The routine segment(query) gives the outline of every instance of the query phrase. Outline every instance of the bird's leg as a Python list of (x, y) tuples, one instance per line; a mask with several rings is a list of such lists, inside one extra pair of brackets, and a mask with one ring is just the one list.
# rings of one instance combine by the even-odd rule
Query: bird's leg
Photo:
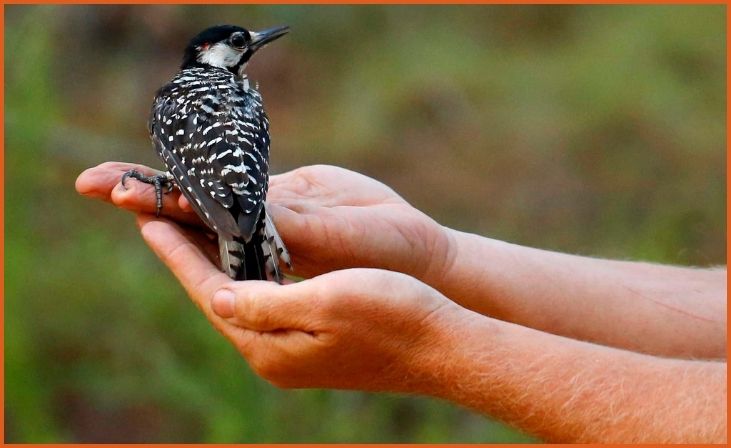
[(132, 178), (145, 183), (153, 185), (155, 189), (156, 199), (156, 215), (158, 218), (163, 207), (162, 200), (163, 189), (166, 194), (172, 191), (174, 186), (173, 179), (170, 173), (167, 172), (158, 174), (153, 176), (145, 176), (137, 170), (133, 169), (123, 174), (121, 181), (122, 187), (126, 189), (126, 184), (127, 179)]

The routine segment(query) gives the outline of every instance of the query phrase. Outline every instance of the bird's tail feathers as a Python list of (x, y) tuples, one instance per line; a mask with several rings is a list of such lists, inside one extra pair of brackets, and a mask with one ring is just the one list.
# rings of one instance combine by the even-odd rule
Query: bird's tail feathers
[(219, 235), (219, 248), (221, 264), (221, 269), (230, 277), (235, 280), (263, 280), (267, 279), (282, 283), (283, 277), (279, 262), (283, 261), (290, 270), (292, 266), (290, 256), (269, 215), (265, 213), (264, 221), (248, 243), (240, 237), (226, 238)]
[(230, 277), (235, 280), (266, 280), (266, 271), (265, 267), (266, 259), (264, 255), (261, 241), (254, 238), (248, 243), (242, 239), (237, 237), (230, 239), (219, 237), (219, 250), (221, 262), (221, 269)]
[(263, 253), (266, 261), (265, 264), (268, 273), (277, 283), (282, 283), (283, 278), (279, 264), (280, 260), (284, 262), (290, 270), (292, 268), (291, 259), (289, 254), (274, 224), (269, 215), (265, 210), (264, 225), (263, 229), (264, 235), (264, 240), (262, 243)]
[(245, 275), (244, 265), (245, 253), (244, 243), (231, 239), (227, 239), (219, 235), (219, 253), (221, 265), (221, 270), (227, 274), (231, 278), (235, 280), (243, 280), (240, 276)]

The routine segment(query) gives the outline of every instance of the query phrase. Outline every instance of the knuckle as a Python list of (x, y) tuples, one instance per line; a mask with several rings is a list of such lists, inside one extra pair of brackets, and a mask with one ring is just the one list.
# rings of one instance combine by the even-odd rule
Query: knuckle
[(256, 328), (265, 328), (267, 323), (267, 318), (266, 305), (254, 299), (249, 298), (245, 301), (248, 302), (248, 309), (249, 315), (247, 318), (252, 324)]
[(317, 176), (313, 167), (308, 166), (298, 168), (290, 172), (291, 176), (290, 180), (293, 190), (303, 195), (317, 191), (319, 187), (317, 180)]
[(307, 173), (312, 170), (315, 166), (315, 165), (311, 166), (304, 166), (298, 167), (290, 171), (288, 174), (294, 177), (298, 177), (307, 176)]
[(236, 300), (234, 310), (235, 316), (239, 322), (253, 329), (265, 329), (268, 322), (268, 314), (266, 310), (266, 305), (259, 301), (250, 297), (242, 296), (235, 292)]
[(333, 315), (334, 313), (338, 312), (340, 306), (337, 302), (336, 298), (339, 294), (334, 289), (322, 284), (317, 284), (314, 288), (310, 299), (313, 303), (313, 307), (319, 314), (327, 316)]
[(169, 262), (174, 261), (179, 259), (178, 255), (183, 252), (196, 249), (192, 242), (186, 241), (187, 242), (182, 242), (171, 249), (165, 253), (162, 254), (164, 261)]
[(234, 305), (234, 315), (238, 321), (243, 323), (248, 322), (253, 314), (251, 304), (249, 300), (241, 295), (236, 289), (233, 289), (234, 293), (235, 300)]

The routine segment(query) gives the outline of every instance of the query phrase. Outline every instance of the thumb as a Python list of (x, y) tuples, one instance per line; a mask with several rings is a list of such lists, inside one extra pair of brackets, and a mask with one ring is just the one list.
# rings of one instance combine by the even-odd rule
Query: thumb
[(305, 282), (287, 285), (279, 285), (273, 282), (261, 281), (230, 282), (215, 293), (211, 301), (211, 308), (218, 316), (237, 326), (255, 331), (268, 332), (280, 330), (291, 330), (308, 332), (314, 330), (312, 318), (315, 300)]

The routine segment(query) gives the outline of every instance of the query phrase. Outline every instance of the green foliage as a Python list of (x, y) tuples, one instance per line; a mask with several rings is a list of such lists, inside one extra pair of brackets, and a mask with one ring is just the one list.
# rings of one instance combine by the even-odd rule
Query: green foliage
[(442, 402), (425, 398), (332, 391), (280, 391), (255, 376), (235, 351), (203, 319), (174, 280), (142, 244), (128, 215), (76, 196), (72, 181), (82, 169), (106, 160), (131, 160), (158, 166), (146, 137), (145, 124), (152, 93), (175, 72), (184, 40), (208, 24), (228, 22), (257, 28), (287, 22), (293, 34), (271, 46), (251, 64), (251, 78), (259, 80), (272, 122), (274, 171), (281, 171), (312, 162), (348, 166), (385, 181), (421, 209), (447, 225), (529, 245), (594, 255), (700, 265), (725, 264), (725, 9), (721, 6), (438, 6), (187, 6), (6, 6), (6, 252), (5, 341), (7, 440), (15, 442), (518, 442), (532, 440), (497, 423)]

